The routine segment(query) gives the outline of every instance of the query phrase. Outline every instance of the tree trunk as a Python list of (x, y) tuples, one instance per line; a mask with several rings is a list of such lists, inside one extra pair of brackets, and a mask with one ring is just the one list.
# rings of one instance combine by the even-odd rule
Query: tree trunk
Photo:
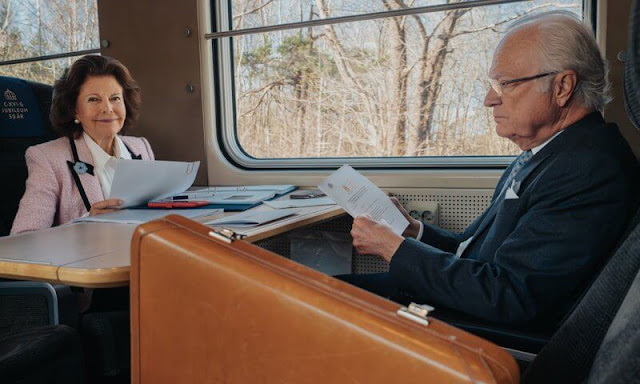
[[(406, 44), (406, 36), (405, 23), (406, 17), (391, 19), (392, 42), (393, 46), (391, 52), (392, 56), (391, 59), (394, 75), (394, 88), (393, 92), (394, 96), (393, 101), (394, 107), (392, 109), (395, 121), (394, 127), (393, 150), (392, 155), (399, 156), (405, 155), (407, 147), (406, 137), (407, 133), (407, 88), (409, 69), (408, 71)], [(385, 7), (387, 5), (385, 0)]]
[[(420, 98), (419, 116), (418, 123), (415, 128), (415, 132), (411, 135), (411, 139), (414, 140), (411, 144), (412, 151), (415, 155), (419, 156), (424, 154), (426, 148), (433, 139), (432, 125), (436, 104), (441, 88), (440, 81), (446, 58), (449, 52), (448, 45), (458, 20), (468, 10), (456, 10), (452, 11), (448, 11), (445, 17), (438, 27), (432, 32), (431, 36), (425, 37), (425, 42), (422, 54), (418, 87)], [(435, 35), (435, 41), (432, 40)]]

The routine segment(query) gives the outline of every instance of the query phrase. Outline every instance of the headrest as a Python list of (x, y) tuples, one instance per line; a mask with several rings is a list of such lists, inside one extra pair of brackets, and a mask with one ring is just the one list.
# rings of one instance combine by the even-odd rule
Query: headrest
[(41, 107), (51, 103), (51, 86), (46, 85), (9, 77), (0, 76), (0, 137), (29, 137), (44, 136), (50, 134), (50, 127), (48, 115), (48, 105), (46, 111)]
[(635, 0), (632, 7), (629, 25), (629, 45), (627, 51), (627, 59), (625, 63), (624, 78), (624, 104), (629, 118), (636, 128), (640, 129), (640, 30), (640, 1)]

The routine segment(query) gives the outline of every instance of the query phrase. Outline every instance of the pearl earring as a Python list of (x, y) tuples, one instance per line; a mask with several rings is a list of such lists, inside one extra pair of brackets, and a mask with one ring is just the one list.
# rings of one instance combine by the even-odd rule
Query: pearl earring
[(78, 119), (74, 119), (74, 123), (77, 124), (81, 123), (80, 122)]

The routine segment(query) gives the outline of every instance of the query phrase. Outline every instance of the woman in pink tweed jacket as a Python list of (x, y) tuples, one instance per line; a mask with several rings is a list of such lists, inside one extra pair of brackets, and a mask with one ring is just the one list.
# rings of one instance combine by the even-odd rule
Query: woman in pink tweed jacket
[[(121, 131), (134, 125), (137, 119), (140, 105), (140, 89), (130, 75), (126, 67), (116, 60), (105, 56), (88, 55), (75, 62), (54, 85), (54, 96), (51, 113), (52, 125), (62, 133), (65, 137), (28, 148), (25, 155), (29, 173), (24, 194), (11, 230), (12, 234), (60, 225), (87, 214), (94, 215), (116, 210), (121, 201), (113, 199), (106, 199), (101, 181), (110, 186), (114, 171), (105, 160), (113, 157), (154, 160), (154, 155), (148, 141), (143, 138), (120, 136)], [(97, 163), (93, 155), (99, 155), (101, 161)]]

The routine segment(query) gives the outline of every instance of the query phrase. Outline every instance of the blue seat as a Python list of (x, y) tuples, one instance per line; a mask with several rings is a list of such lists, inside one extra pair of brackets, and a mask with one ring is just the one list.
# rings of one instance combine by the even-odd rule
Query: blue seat
[[(0, 375), (2, 383), (84, 383), (86, 377), (81, 339), (73, 326), (77, 326), (77, 311), (74, 298), (69, 287), (52, 285), (38, 282), (16, 282), (2, 281), (0, 285)], [(0, 236), (8, 235), (18, 208), (19, 202), (24, 192), (28, 172), (25, 161), (25, 151), (29, 146), (52, 140), (57, 136), (52, 129), (49, 118), (52, 96), (52, 86), (4, 76), (0, 76), (0, 178), (2, 185), (0, 192)], [(72, 325), (58, 325), (63, 323)]]
[(0, 236), (8, 235), (18, 208), (19, 202), (25, 190), (25, 182), (28, 174), (24, 156), (26, 149), (30, 146), (51, 140), (57, 137), (52, 129), (49, 118), (49, 114), (52, 98), (52, 86), (10, 77), (0, 76), (0, 179), (3, 185), (0, 191)]
[[(0, 77), (0, 90), (2, 101), (0, 112), (0, 180), (3, 180), (3, 186), (0, 190), (0, 236), (8, 235), (17, 211), (20, 200), (25, 190), (25, 184), (28, 174), (25, 159), (27, 147), (58, 138), (50, 123), (49, 114), (52, 102), (53, 86), (9, 77)], [(71, 325), (71, 330), (63, 331), (42, 327), (42, 331), (52, 336), (79, 332), (86, 353), (83, 357), (88, 368), (85, 376), (93, 382), (109, 381), (111, 383), (129, 381), (129, 312), (122, 307), (128, 306), (128, 289), (123, 299), (119, 296), (114, 298), (112, 292), (122, 290), (99, 290), (94, 293), (94, 302), (89, 312), (79, 316), (77, 305), (72, 305), (60, 310), (60, 324)], [(31, 305), (37, 309), (24, 310), (2, 305), (1, 298), (7, 297), (6, 290), (19, 290), (15, 301), (25, 307), (34, 296), (27, 293), (19, 283), (7, 283), (0, 290), (4, 290), (5, 296), (0, 291), (0, 335), (2, 335), (3, 323), (9, 328), (27, 317), (35, 317), (24, 312), (41, 312), (48, 306), (44, 305)], [(69, 287), (56, 285), (54, 295), (59, 301), (65, 303), (76, 300)], [(33, 335), (38, 330), (29, 328), (26, 332), (43, 343), (42, 348), (48, 348), (42, 338)], [(14, 336), (9, 340), (27, 341), (18, 337), (20, 332), (26, 331), (22, 329), (10, 332)], [(43, 289), (50, 284), (33, 282), (29, 283)], [(109, 308), (113, 301), (120, 303), (120, 307)], [(65, 290), (64, 300), (60, 300), (60, 290)], [(74, 337), (68, 342), (74, 343), (78, 340)], [(102, 300), (95, 300), (96, 296), (100, 298), (107, 297)], [(50, 324), (59, 324), (57, 320)], [(0, 350), (0, 367), (2, 357)]]

